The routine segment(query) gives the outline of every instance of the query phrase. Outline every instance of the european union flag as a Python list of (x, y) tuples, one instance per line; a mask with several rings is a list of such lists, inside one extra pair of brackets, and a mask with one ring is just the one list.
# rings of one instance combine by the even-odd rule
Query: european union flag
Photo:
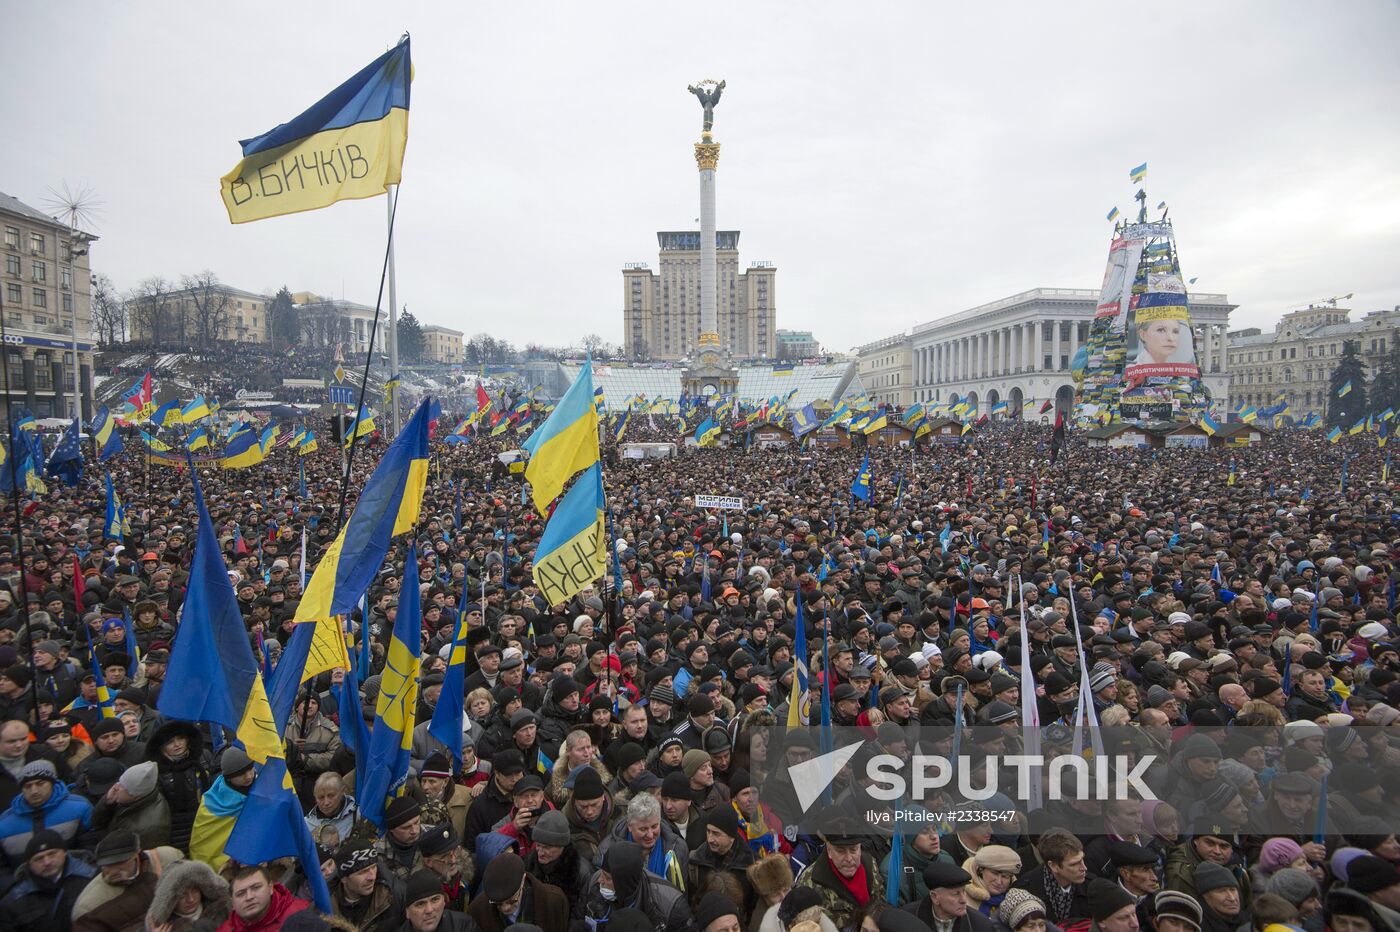
[(51, 453), (45, 466), (45, 474), (59, 478), (64, 484), (75, 488), (81, 480), (83, 461), (79, 437), (80, 421), (76, 416), (65, 430), (59, 442)]
[(325, 913), (332, 912), (330, 895), (320, 868), (320, 859), (289, 778), (284, 760), (274, 757), (264, 765), (248, 792), (248, 796), (224, 847), (224, 852), (235, 861), (246, 864), (258, 864), (286, 857), (297, 857), (311, 889), (316, 908)]
[(233, 731), (256, 762), (283, 754), (280, 735), (275, 724), (257, 662), (251, 650), (242, 617), (198, 479), (191, 468), (197, 519), (197, 536), (179, 634), (173, 645), (165, 683), (157, 702), (157, 709), (168, 718), (221, 724)]
[[(416, 545), (410, 545), (405, 562), (404, 578), (395, 626), (389, 643), (386, 664), (382, 672), (374, 726), (371, 731), (368, 754), (364, 757), (365, 776), (360, 789), (360, 803), (363, 815), (384, 831), (384, 817), (388, 799), (401, 793), (407, 777), (419, 689), (418, 677), (422, 626), (417, 550)], [(448, 696), (443, 701), (454, 701)]]
[(871, 475), (869, 463), (869, 454), (866, 453), (860, 469), (851, 486), (851, 494), (855, 498), (869, 503), (871, 496)]

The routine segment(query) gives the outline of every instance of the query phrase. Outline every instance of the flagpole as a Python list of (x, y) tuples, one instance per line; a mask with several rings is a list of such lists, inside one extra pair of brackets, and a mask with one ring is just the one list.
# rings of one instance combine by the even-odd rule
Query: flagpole
[[(386, 199), (386, 210), (388, 235), (387, 268), (389, 299), (389, 332), (388, 336), (389, 358), (389, 379), (397, 379), (399, 370), (397, 327), (396, 275), (394, 247), (394, 216), (396, 209), (398, 185), (394, 185)], [(392, 436), (397, 436), (400, 428), (398, 393), (397, 384), (391, 394), (391, 426)]]
[[(23, 616), (25, 635), (29, 645), (28, 654), (31, 681), (36, 686), (31, 691), (31, 708), (35, 723), (39, 723), (38, 694), (38, 677), (34, 659), (34, 642), (31, 624), (31, 614), (24, 584), (25, 562), (24, 537), (18, 480), (18, 457), (14, 445), (15, 438), (13, 404), (10, 394), (9, 352), (0, 353), (0, 365), (3, 369), (7, 432), (9, 436), (10, 448), (8, 459), (13, 495), (12, 501), (15, 524), (15, 547), (20, 569), (20, 586), (19, 599)], [(0, 343), (8, 347), (5, 323), (4, 297), (0, 295)], [(75, 609), (81, 618), (82, 606), (76, 604)], [(78, 361), (75, 355), (75, 368)]]
[(355, 409), (357, 413), (356, 428), (347, 448), (344, 447), (344, 422), (342, 418), (342, 446), (345, 450), (341, 492), (335, 527), (336, 534), (343, 524), (354, 455), (358, 439), (358, 412), (363, 409), (374, 352), (375, 341), (383, 302), (385, 284), (392, 258), (392, 234), (397, 206), (397, 186), (395, 186), (395, 195), (389, 206), (389, 224), (390, 234), (385, 253), (374, 317), (372, 321), (358, 401)]

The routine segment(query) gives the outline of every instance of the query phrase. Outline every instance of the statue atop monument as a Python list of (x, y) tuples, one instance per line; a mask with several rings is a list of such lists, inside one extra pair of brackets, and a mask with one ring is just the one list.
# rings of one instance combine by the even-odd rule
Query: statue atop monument
[(726, 85), (724, 79), (717, 82), (707, 79), (696, 85), (688, 86), (688, 91), (697, 97), (703, 108), (703, 134), (708, 137), (712, 131), (714, 115), (714, 109), (717, 104)]

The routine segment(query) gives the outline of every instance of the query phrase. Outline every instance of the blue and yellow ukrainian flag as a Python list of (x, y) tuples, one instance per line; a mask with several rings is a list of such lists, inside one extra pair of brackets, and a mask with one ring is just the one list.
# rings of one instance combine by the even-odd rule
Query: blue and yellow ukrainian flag
[(264, 458), (272, 448), (281, 432), (280, 426), (273, 424), (263, 430), (259, 439), (259, 444)]
[(115, 421), (105, 404), (99, 408), (93, 420), (90, 428), (98, 448), (98, 458), (99, 462), (105, 461), (123, 450), (123, 443), (120, 436), (115, 429)]
[(346, 430), (343, 443), (347, 450), (356, 439), (373, 434), (376, 429), (373, 411), (365, 407), (361, 407)]
[(822, 422), (819, 429), (823, 429), (830, 426), (850, 420), (853, 416), (851, 409), (844, 401), (834, 409), (832, 414)]
[(318, 445), (313, 433), (308, 428), (299, 439), (296, 445), (299, 455), (306, 455), (316, 451)]
[(630, 405), (621, 415), (617, 417), (613, 431), (613, 436), (614, 442), (620, 443), (623, 439), (628, 426), (629, 426), (633, 411)]
[(167, 717), (194, 722), (216, 722), (230, 729), (255, 761), (263, 763), (284, 753), (258, 664), (249, 647), (247, 634), (199, 482), (191, 469), (198, 524), (196, 542), (183, 611), (180, 637), (174, 641), (164, 687), (157, 701), (157, 710)]
[(167, 452), (171, 450), (170, 445), (152, 436), (144, 431), (139, 431), (141, 438), (148, 448), (155, 452)]
[(385, 453), (361, 493), (355, 509), (334, 542), (325, 551), (298, 606), (295, 617), (297, 624), (315, 622), (316, 632), (300, 682), (338, 666), (347, 667), (349, 662), (341, 626), (335, 619), (350, 614), (384, 562), (392, 537), (411, 531), (418, 521), (427, 476), (429, 399), (425, 398)]
[(1337, 443), (1343, 435), (1342, 429), (1338, 426), (1329, 431), (1327, 435), (1327, 440), (1332, 443)]
[(238, 432), (229, 440), (219, 461), (220, 468), (228, 469), (247, 468), (261, 463), (264, 457), (258, 433), (249, 427)]
[(888, 426), (888, 418), (884, 410), (882, 409), (868, 419), (863, 428), (863, 432), (867, 435), (872, 434)]
[(125, 506), (114, 487), (110, 474), (105, 474), (106, 506), (103, 529), (104, 539), (122, 540), (125, 535), (129, 533), (129, 524), (126, 517)]
[(530, 454), (526, 475), (537, 510), (543, 515), (563, 490), (570, 477), (599, 461), (598, 430), (598, 416), (594, 404), (591, 360), (586, 363), (568, 390), (544, 423), (522, 445)]
[(1130, 178), (1131, 182), (1136, 183), (1141, 182), (1145, 177), (1147, 170), (1147, 162), (1130, 169)]
[(1214, 436), (1220, 429), (1220, 425), (1210, 416), (1209, 412), (1203, 412), (1198, 425), (1210, 436)]
[(1348, 431), (1348, 435), (1355, 435), (1364, 431), (1366, 425), (1366, 421), (1364, 418), (1358, 420)]
[(182, 406), (178, 400), (173, 400), (158, 407), (149, 419), (158, 427), (173, 426), (182, 423)]
[(1244, 423), (1251, 424), (1257, 419), (1258, 413), (1257, 409), (1251, 406), (1246, 406), (1240, 413), (1240, 418)]
[(594, 389), (594, 402), (595, 412), (601, 417), (607, 409), (604, 390), (601, 386)]
[(381, 672), (374, 726), (371, 731), (363, 778), (358, 782), (361, 813), (383, 831), (385, 810), (390, 799), (401, 794), (405, 786), (409, 766), (419, 689), (418, 681), (422, 626), (417, 546), (411, 543), (407, 554), (398, 612), (388, 647), (385, 667)]
[(1344, 397), (1352, 391), (1353, 387), (1352, 381), (1348, 379), (1338, 390), (1337, 397)]
[(399, 181), (407, 137), (412, 68), (408, 36), (303, 113), (263, 134), (240, 142), (243, 158), (219, 183), (231, 223), (240, 223), (326, 207), (340, 200), (366, 198), (382, 194)]
[(595, 462), (579, 476), (549, 519), (535, 553), (533, 564), (534, 579), (548, 605), (552, 606), (564, 603), (606, 573), (607, 549), (604, 518), (605, 514), (600, 465)]
[(203, 395), (196, 395), (190, 402), (181, 409), (181, 416), (184, 423), (193, 423), (210, 415), (211, 411), (206, 400)]
[(869, 502), (871, 495), (871, 475), (868, 452), (867, 451), (859, 471), (853, 482), (850, 492), (854, 498)]
[(721, 426), (710, 417), (696, 427), (694, 435), (699, 447), (713, 446), (717, 443), (721, 432)]
[(196, 451), (208, 447), (210, 443), (209, 434), (202, 428), (197, 428), (186, 438), (186, 448), (190, 451)]
[(97, 697), (101, 718), (115, 718), (114, 695), (111, 689), (105, 684), (105, 675), (97, 660), (92, 642), (91, 631), (91, 626), (87, 624), (82, 625), (86, 633), (89, 646), (90, 664), (91, 671), (95, 679)]
[(1106, 219), (1111, 222), (1117, 219), (1119, 215), (1119, 210), (1115, 205), (1108, 213)]

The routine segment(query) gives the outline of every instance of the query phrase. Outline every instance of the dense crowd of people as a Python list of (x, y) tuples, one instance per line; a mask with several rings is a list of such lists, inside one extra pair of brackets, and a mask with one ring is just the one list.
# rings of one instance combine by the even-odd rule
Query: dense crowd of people
[[(397, 538), (352, 627), (370, 638), (379, 671), (397, 612), (409, 537), (417, 540), (423, 605), (421, 691), (407, 791), (389, 801), (382, 833), (362, 813), (354, 792), (356, 760), (339, 736), (350, 715), (373, 725), (380, 676), (364, 678), (358, 709), (338, 702), (340, 671), (314, 679), (299, 696), (285, 735), (288, 768), (333, 897), (330, 915), (316, 910), (300, 863), (236, 864), (222, 850), (258, 770), (245, 751), (194, 723), (165, 719), (156, 708), (176, 639), (195, 535), (190, 477), (127, 452), (106, 465), (129, 510), (130, 534), (103, 539), (103, 477), (91, 466), (77, 490), (59, 485), (5, 513), (0, 571), (0, 930), (442, 930), (550, 932), (1203, 932), (1400, 929), (1400, 641), (1395, 612), (1397, 511), (1375, 442), (1364, 436), (1329, 445), (1318, 432), (1281, 431), (1250, 447), (1147, 450), (1090, 448), (1074, 434), (1052, 464), (1047, 427), (991, 425), (965, 444), (921, 449), (692, 449), (671, 460), (628, 460), (604, 442), (613, 572), (563, 605), (542, 604), (530, 567), (544, 524), (495, 455), (524, 439), (513, 435), (434, 446), (422, 518), (414, 533)], [(341, 452), (327, 443), (305, 459), (309, 496), (300, 498), (296, 455), (284, 450), (249, 471), (201, 470), (200, 478), (255, 654), (275, 667), (308, 574), (336, 534)], [(1158, 759), (1143, 791), (1100, 798), (1097, 776), (1061, 798), (1009, 790), (967, 806), (947, 788), (901, 800), (929, 818), (896, 835), (879, 829), (871, 759), (960, 751), (982, 778), (1033, 737), (1045, 752)], [(814, 723), (825, 695), (839, 743), (861, 743), (813, 813), (790, 774), (823, 751), (819, 732), (784, 726), (802, 674)], [(461, 761), (426, 729), (440, 702), (465, 705)], [(470, 631), (463, 695), (441, 692), (459, 609)], [(361, 488), (383, 446), (357, 450), (351, 488)], [(742, 511), (697, 510), (699, 493), (742, 497)], [(867, 452), (872, 480), (868, 502), (850, 493)], [(806, 656), (797, 655), (799, 604), (805, 619)], [(1088, 705), (1099, 728), (1077, 738)]]

